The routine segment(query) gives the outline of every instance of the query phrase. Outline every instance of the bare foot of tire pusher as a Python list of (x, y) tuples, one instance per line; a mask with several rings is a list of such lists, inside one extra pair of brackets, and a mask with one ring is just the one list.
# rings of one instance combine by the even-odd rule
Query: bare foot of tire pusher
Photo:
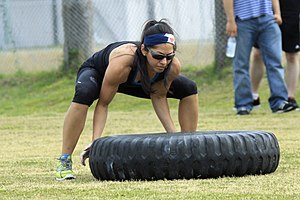
[(148, 180), (171, 179), (215, 178), (226, 176), (239, 176), (259, 174), (266, 174), (274, 172), (278, 167), (280, 155), (279, 144), (274, 134), (268, 132), (258, 131), (200, 131), (202, 132), (186, 133), (180, 132), (174, 133), (138, 134), (109, 136), (97, 139), (92, 144), (89, 156), (89, 163), (92, 174), (96, 179), (103, 180)]

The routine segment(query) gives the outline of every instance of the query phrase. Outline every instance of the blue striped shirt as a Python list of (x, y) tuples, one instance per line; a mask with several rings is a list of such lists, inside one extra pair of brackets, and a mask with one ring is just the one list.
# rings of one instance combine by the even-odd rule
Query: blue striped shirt
[(251, 18), (255, 18), (265, 14), (268, 14), (273, 15), (272, 4), (272, 0), (234, 0), (234, 15), (242, 20), (250, 19)]

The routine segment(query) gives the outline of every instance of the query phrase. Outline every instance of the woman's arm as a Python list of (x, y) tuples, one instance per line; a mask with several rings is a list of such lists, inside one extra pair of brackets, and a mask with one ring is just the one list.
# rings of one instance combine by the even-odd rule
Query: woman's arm
[[(131, 69), (130, 64), (129, 64), (132, 60), (133, 56), (129, 53), (122, 56), (116, 56), (110, 59), (110, 62), (105, 74), (102, 84), (98, 102), (96, 106), (94, 111), (93, 124), (93, 132), (92, 141), (96, 140), (96, 139), (101, 137), (103, 131), (105, 126), (108, 112), (108, 106), (112, 100), (116, 93), (120, 84), (126, 81)], [(92, 142), (86, 146), (80, 156), (81, 164), (85, 166), (85, 160), (89, 157), (89, 153)]]
[(167, 88), (164, 84), (163, 80), (156, 83), (153, 86), (154, 93), (152, 94), (151, 95), (152, 104), (157, 116), (161, 122), (167, 133), (168, 132), (176, 132), (176, 129), (172, 119), (171, 116), (167, 99), (167, 93), (172, 82), (179, 74), (180, 72), (180, 64), (177, 58), (174, 58), (172, 64), (172, 65), (167, 78)]
[(119, 85), (118, 80), (113, 80), (112, 78), (115, 70), (112, 70), (110, 66), (106, 73), (103, 81), (100, 94), (99, 99), (96, 106), (94, 111), (93, 124), (93, 137), (92, 139), (94, 140), (101, 137), (103, 131), (105, 126), (108, 112), (108, 106), (112, 100), (116, 93)]
[(132, 62), (133, 56), (129, 54), (130, 55), (125, 55), (117, 57), (111, 59), (108, 67), (105, 73), (100, 93), (99, 99), (96, 106), (94, 111), (93, 124), (93, 140), (100, 138), (104, 129), (106, 123), (108, 111), (108, 106), (114, 97), (117, 92), (118, 88), (120, 84), (126, 82), (131, 69), (130, 62)]
[[(152, 104), (157, 116), (159, 116), (158, 117), (166, 131), (167, 132), (176, 132), (176, 129), (171, 117), (168, 102), (166, 97), (166, 93), (155, 93), (151, 95)], [(163, 81), (159, 81), (161, 82), (157, 84), (163, 85)]]

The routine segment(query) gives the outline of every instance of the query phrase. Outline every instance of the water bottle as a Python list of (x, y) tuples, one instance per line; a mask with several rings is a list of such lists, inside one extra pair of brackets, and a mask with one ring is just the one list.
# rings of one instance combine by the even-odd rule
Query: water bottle
[(226, 52), (226, 56), (230, 58), (233, 58), (235, 56), (236, 44), (236, 38), (234, 37), (229, 37), (227, 43)]

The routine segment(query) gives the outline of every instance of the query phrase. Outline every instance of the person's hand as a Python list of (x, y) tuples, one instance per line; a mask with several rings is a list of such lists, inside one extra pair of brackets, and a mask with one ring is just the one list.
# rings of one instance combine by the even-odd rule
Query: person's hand
[(226, 25), (226, 34), (230, 37), (236, 37), (237, 35), (237, 25), (235, 21), (228, 21)]
[(89, 159), (90, 146), (91, 148), (92, 143), (89, 144), (85, 147), (80, 155), (80, 161), (83, 166), (86, 166), (85, 161), (88, 157)]
[(282, 24), (282, 20), (281, 15), (275, 14), (274, 14), (274, 18), (277, 24), (280, 25)]

